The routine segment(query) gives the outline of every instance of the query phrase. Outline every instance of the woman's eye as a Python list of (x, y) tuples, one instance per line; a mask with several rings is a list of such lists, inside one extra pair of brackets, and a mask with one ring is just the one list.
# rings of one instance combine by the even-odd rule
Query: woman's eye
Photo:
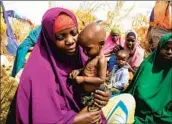
[(78, 34), (77, 30), (72, 30), (71, 33), (72, 36), (76, 36)]
[(169, 50), (171, 48), (167, 46), (164, 47), (165, 50)]
[(62, 35), (57, 35), (55, 36), (56, 40), (60, 41), (64, 39), (64, 36)]
[(126, 40), (129, 42), (133, 43), (135, 41), (131, 40)]

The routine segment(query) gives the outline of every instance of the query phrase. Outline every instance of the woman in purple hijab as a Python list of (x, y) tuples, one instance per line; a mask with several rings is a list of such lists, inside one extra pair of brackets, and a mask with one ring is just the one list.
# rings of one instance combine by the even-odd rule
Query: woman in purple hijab
[[(42, 21), (42, 29), (39, 36), (38, 40), (26, 64), (23, 72), (21, 77), (17, 93), (16, 108), (16, 120), (18, 124), (75, 124), (102, 123), (106, 123), (105, 117), (101, 111), (92, 112), (88, 112), (86, 106), (84, 109), (81, 103), (80, 96), (81, 92), (80, 90), (80, 86), (68, 80), (68, 75), (72, 70), (82, 68), (85, 63), (86, 59), (81, 49), (77, 44), (78, 28), (77, 20), (73, 13), (68, 10), (61, 8), (52, 8), (47, 11), (44, 15)], [(107, 105), (109, 98), (109, 92), (104, 92), (98, 91), (94, 93), (94, 97), (100, 107)], [(110, 116), (106, 115), (110, 118), (107, 119), (111, 119), (112, 114)], [(111, 113), (106, 111), (105, 113)]]

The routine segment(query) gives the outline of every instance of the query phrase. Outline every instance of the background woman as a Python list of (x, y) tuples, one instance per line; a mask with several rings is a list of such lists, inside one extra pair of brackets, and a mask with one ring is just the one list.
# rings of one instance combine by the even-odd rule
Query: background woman
[(134, 95), (134, 96), (136, 100), (136, 111), (135, 122), (136, 124), (147, 123), (158, 123), (163, 124), (172, 123), (172, 70), (172, 33), (168, 33), (163, 36), (160, 40), (157, 49), (144, 60), (137, 72), (127, 91)]

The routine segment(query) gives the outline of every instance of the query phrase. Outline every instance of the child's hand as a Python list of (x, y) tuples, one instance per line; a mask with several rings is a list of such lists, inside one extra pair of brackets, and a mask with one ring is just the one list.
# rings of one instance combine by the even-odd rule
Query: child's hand
[(109, 75), (109, 72), (111, 71), (107, 70), (106, 73), (106, 75)]
[(79, 85), (80, 84), (84, 82), (84, 77), (80, 76), (76, 76), (76, 81)]
[(69, 74), (69, 78), (72, 79), (76, 79), (77, 75), (78, 76), (80, 72), (80, 70), (74, 70)]
[(106, 77), (110, 77), (112, 74), (112, 72), (111, 72), (108, 70), (107, 69)]
[(112, 73), (108, 70), (106, 72), (107, 77), (108, 76)]

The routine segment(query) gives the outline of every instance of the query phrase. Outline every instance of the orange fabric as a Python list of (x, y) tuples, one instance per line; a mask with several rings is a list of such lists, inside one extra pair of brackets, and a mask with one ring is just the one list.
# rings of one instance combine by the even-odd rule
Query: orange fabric
[(132, 72), (129, 72), (129, 81), (131, 81), (133, 79), (134, 75)]
[(152, 26), (156, 26), (161, 27), (167, 29), (172, 29), (172, 21), (171, 10), (172, 12), (171, 8), (172, 8), (169, 2), (167, 1), (156, 1), (154, 9), (154, 22), (150, 22), (151, 27)]
[(56, 19), (54, 25), (54, 32), (57, 32), (68, 28), (75, 27), (75, 24), (71, 17), (65, 14), (60, 14)]

